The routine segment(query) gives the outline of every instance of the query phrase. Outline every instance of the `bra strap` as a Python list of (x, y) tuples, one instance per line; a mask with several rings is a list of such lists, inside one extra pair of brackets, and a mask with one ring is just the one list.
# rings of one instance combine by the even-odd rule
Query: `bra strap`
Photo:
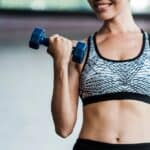
[(148, 35), (149, 45), (150, 47), (150, 33), (148, 33)]

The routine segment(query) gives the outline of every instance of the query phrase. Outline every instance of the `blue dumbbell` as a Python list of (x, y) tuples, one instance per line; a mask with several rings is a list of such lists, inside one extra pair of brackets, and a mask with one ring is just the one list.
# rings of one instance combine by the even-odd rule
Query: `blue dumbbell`
[[(40, 45), (40, 44), (44, 45), (48, 47), (49, 45), (49, 39), (46, 37), (45, 30), (40, 28), (35, 28), (32, 33), (31, 38), (29, 42), (29, 47), (35, 49), (39, 49)], [(79, 41), (76, 46), (77, 47), (73, 47), (72, 54), (72, 60), (77, 63), (82, 63), (82, 62), (84, 58), (85, 53), (87, 48), (87, 45), (84, 43)]]

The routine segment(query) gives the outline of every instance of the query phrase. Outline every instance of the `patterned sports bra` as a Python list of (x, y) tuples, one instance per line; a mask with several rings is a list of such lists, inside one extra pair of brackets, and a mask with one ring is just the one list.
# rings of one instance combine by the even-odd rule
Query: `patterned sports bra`
[(80, 80), (80, 86), (79, 88), (80, 96), (84, 106), (88, 104), (94, 103), (96, 102), (116, 99), (121, 100), (126, 99), (130, 99), (142, 101), (146, 103), (150, 103), (150, 43), (149, 34), (142, 30), (141, 31), (143, 35), (143, 44), (140, 53), (135, 57), (130, 59), (122, 60), (114, 60), (108, 59), (102, 56), (98, 51), (98, 49), (96, 45), (96, 33), (95, 33), (89, 37), (88, 42), (88, 48), (86, 60), (81, 73)]

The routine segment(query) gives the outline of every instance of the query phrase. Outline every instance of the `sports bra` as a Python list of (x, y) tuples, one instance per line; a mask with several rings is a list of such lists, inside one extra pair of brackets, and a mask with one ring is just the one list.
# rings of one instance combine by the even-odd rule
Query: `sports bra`
[(81, 74), (80, 73), (79, 95), (82, 101), (83, 105), (84, 106), (93, 103), (102, 101), (113, 100), (113, 99), (117, 100), (130, 99), (142, 101), (146, 103), (150, 103), (150, 43), (149, 34), (141, 28), (141, 31), (143, 35), (143, 42), (142, 47), (140, 52), (136, 57), (124, 60), (114, 60), (103, 57), (98, 50), (96, 43), (96, 32), (88, 37), (88, 47), (86, 59)]

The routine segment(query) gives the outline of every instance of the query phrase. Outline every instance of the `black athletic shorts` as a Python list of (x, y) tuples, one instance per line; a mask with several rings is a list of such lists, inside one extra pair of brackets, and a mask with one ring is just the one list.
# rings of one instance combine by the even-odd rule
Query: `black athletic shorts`
[(150, 143), (139, 143), (123, 144), (116, 144), (101, 142), (89, 139), (85, 139), (79, 138), (76, 140), (76, 142), (73, 147), (73, 150), (150, 150)]

